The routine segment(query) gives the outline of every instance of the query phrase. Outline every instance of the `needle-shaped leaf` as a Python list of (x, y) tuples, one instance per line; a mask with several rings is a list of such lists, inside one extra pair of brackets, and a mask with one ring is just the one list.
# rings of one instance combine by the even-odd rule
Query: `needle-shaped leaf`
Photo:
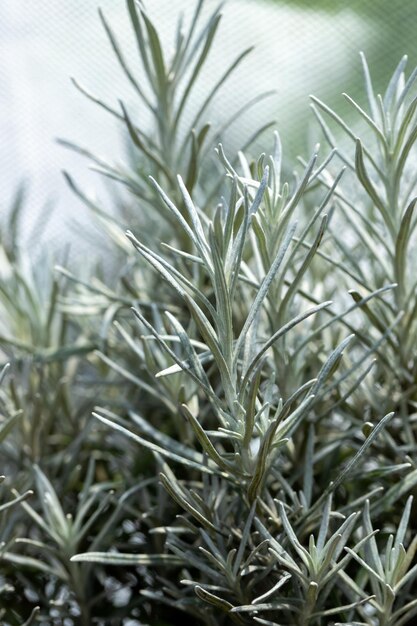
[(289, 230), (281, 247), (268, 272), (262, 282), (257, 293), (235, 346), (235, 362), (239, 357), (241, 348), (242, 348), (245, 337), (267, 295), (272, 282), (276, 276), (281, 264), (290, 245), (296, 228), (296, 223)]
[(195, 416), (191, 412), (187, 406), (183, 404), (182, 409), (205, 453), (222, 469), (227, 472), (231, 472), (231, 474), (238, 474), (239, 470), (232, 466), (222, 458), (223, 457), (219, 454)]
[(112, 552), (88, 552), (75, 555), (71, 557), (71, 562), (90, 562), (108, 565), (123, 566), (161, 566), (165, 567), (174, 566), (180, 566), (184, 564), (184, 560), (176, 556), (168, 554), (136, 554)]

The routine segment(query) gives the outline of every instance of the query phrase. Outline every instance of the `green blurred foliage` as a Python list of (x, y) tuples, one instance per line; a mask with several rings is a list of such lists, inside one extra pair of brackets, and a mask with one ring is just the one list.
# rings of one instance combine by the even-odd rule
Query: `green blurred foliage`
[[(297, 56), (299, 43), (298, 35), (299, 27), (309, 21), (313, 30), (316, 18), (324, 14), (328, 16), (329, 26), (324, 33), (318, 33), (317, 46), (323, 41), (322, 67), (316, 65), (319, 51), (311, 49), (312, 55), (302, 60), (317, 77), (317, 87), (315, 94), (326, 100), (330, 107), (336, 107), (341, 115), (352, 118), (352, 109), (341, 97), (341, 92), (345, 92), (365, 106), (363, 96), (363, 76), (358, 54), (361, 49), (365, 54), (371, 69), (374, 88), (377, 93), (382, 93), (392, 72), (404, 54), (409, 57), (408, 66), (410, 70), (417, 65), (417, 49), (415, 39), (417, 19), (417, 2), (413, 0), (317, 0), (268, 0), (268, 3), (275, 5), (277, 11), (285, 7), (300, 10), (299, 16), (289, 20), (288, 28), (294, 30), (294, 49), (288, 53)], [(287, 148), (293, 156), (306, 151), (306, 128), (310, 126), (312, 118), (308, 115), (307, 104), (308, 93), (306, 91), (304, 103), (305, 121), (302, 125), (297, 117), (297, 125), (291, 124), (291, 134), (287, 135)], [(341, 39), (346, 47), (346, 55), (335, 56), (330, 63), (340, 67), (337, 81), (327, 76), (328, 58), (326, 54), (326, 40), (332, 38)], [(355, 14), (367, 28), (354, 39), (346, 28), (346, 16)], [(284, 103), (278, 103), (278, 125), (285, 114), (281, 109)], [(295, 107), (300, 106), (297, 102), (293, 102)]]

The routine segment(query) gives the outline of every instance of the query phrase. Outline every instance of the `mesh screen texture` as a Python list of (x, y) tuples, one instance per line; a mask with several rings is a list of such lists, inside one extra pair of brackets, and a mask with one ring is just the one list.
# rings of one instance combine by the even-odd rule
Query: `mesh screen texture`
[[(97, 0), (37, 0), (34, 4), (18, 0), (1, 0), (0, 5), (0, 185), (2, 211), (6, 211), (19, 182), (27, 181), (29, 190), (24, 223), (27, 238), (38, 220), (46, 220), (45, 236), (52, 247), (59, 248), (70, 241), (75, 248), (80, 245), (80, 228), (89, 228), (86, 211), (65, 185), (61, 171), (68, 170), (85, 190), (106, 196), (99, 176), (88, 168), (88, 161), (57, 144), (56, 137), (66, 138), (112, 161), (124, 161), (124, 150), (120, 130), (109, 115), (82, 97), (69, 80), (74, 77), (89, 90), (116, 107), (119, 98), (127, 101), (138, 122), (147, 123), (116, 61), (97, 13)], [(387, 78), (404, 53), (409, 53), (409, 70), (417, 63), (414, 32), (417, 21), (417, 2), (413, 0), (359, 0), (350, 2), (333, 0), (280, 1), (276, 0), (230, 0), (225, 5), (221, 28), (205, 74), (195, 90), (196, 102), (203, 97), (207, 87), (235, 55), (248, 45), (255, 45), (255, 50), (217, 98), (209, 116), (217, 121), (224, 119), (246, 99), (266, 90), (275, 89), (277, 94), (248, 114), (228, 134), (226, 148), (231, 151), (239, 145), (239, 137), (267, 119), (274, 118), (288, 154), (307, 153), (312, 119), (308, 104), (308, 94), (312, 92), (333, 106), (344, 107), (339, 93), (346, 91), (355, 97), (362, 79), (358, 51), (366, 53), (376, 87), (382, 89)], [(182, 11), (186, 20), (193, 7), (191, 0), (148, 0), (146, 7), (163, 35), (164, 44), (169, 51), (178, 14)], [(124, 0), (100, 0), (100, 6), (117, 34), (131, 67), (141, 70), (133, 42)], [(218, 2), (205, 0), (205, 11), (211, 12)], [(40, 241), (33, 241), (34, 250)]]

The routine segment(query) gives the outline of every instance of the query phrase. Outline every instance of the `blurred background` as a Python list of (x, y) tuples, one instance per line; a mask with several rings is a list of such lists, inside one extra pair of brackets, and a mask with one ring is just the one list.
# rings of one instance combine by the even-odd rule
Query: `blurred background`
[[(81, 95), (71, 83), (71, 77), (103, 100), (116, 107), (119, 99), (125, 100), (134, 112), (135, 98), (118, 65), (97, 13), (100, 5), (117, 35), (130, 66), (141, 74), (124, 0), (37, 0), (33, 3), (16, 0), (0, 0), (0, 206), (4, 216), (19, 185), (24, 181), (27, 189), (24, 229), (27, 240), (34, 249), (41, 244), (38, 236), (33, 235), (36, 224), (45, 223), (44, 238), (56, 249), (76, 240), (82, 226), (89, 229), (86, 211), (65, 184), (61, 170), (67, 170), (87, 192), (102, 195), (106, 193), (100, 176), (91, 170), (88, 160), (57, 143), (57, 138), (65, 138), (111, 161), (123, 162), (126, 158), (125, 141), (120, 129), (112, 117)], [(365, 51), (376, 89), (381, 90), (403, 54), (409, 54), (409, 73), (417, 63), (415, 29), (417, 22), (417, 1), (413, 0), (229, 0), (224, 7), (224, 17), (204, 76), (195, 89), (195, 99), (203, 98), (207, 85), (245, 47), (252, 44), (256, 48), (217, 97), (208, 118), (221, 122), (246, 99), (273, 88), (276, 93), (251, 111), (228, 132), (225, 144), (229, 154), (239, 147), (239, 138), (270, 119), (275, 119), (288, 159), (300, 154), (306, 156), (317, 138), (307, 96), (312, 93), (348, 116), (349, 111), (340, 94), (343, 90), (356, 97), (362, 84), (362, 72), (358, 51)], [(168, 51), (172, 43), (178, 16), (182, 11), (186, 20), (193, 8), (193, 0), (148, 0), (145, 4), (161, 33)], [(205, 9), (211, 12), (218, 3), (213, 0), (205, 0)], [(267, 135), (262, 143), (264, 151), (272, 142)], [(142, 120), (139, 109), (135, 119)]]

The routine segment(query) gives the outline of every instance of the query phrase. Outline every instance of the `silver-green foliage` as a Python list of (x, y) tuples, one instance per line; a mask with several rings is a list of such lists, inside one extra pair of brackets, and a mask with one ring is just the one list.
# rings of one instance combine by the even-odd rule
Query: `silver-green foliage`
[[(335, 323), (344, 321), (345, 314), (332, 315), (330, 322), (304, 327), (311, 317), (322, 315), (331, 302), (307, 306), (303, 281), (322, 238), (327, 217), (322, 213), (333, 196), (326, 193), (304, 228), (296, 232), (297, 224), (290, 221), (297, 212), (303, 218), (299, 205), (310, 184), (319, 177), (323, 167), (315, 168), (316, 154), (291, 194), (286, 184), (280, 189), (279, 141), (269, 167), (260, 161), (255, 168), (260, 178), (253, 178), (248, 164), (246, 176), (239, 175), (219, 149), (231, 182), (230, 197), (221, 201), (211, 220), (194, 205), (180, 177), (178, 182), (188, 214), (186, 219), (158, 185), (159, 193), (194, 245), (192, 253), (167, 246), (170, 259), (142, 245), (130, 231), (127, 235), (135, 247), (187, 307), (186, 324), (168, 311), (156, 328), (139, 309), (133, 309), (151, 351), (166, 353), (172, 364), (155, 373), (158, 379), (186, 374), (190, 381), (178, 389), (178, 419), (185, 419), (201, 452), (167, 437), (131, 414), (135, 426), (148, 436), (144, 438), (106, 410), (97, 410), (96, 417), (153, 451), (161, 467), (160, 482), (183, 511), (180, 525), (166, 530), (168, 552), (189, 563), (200, 573), (196, 580), (186, 574), (186, 589), (173, 602), (169, 586), (164, 601), (189, 611), (211, 625), (218, 617), (204, 608), (204, 603), (243, 623), (249, 614), (262, 623), (262, 612), (284, 613), (280, 623), (318, 624), (329, 615), (344, 615), (373, 605), (374, 596), (357, 594), (358, 582), (344, 575), (352, 556), (371, 538), (372, 532), (363, 537), (361, 528), (350, 548), (349, 541), (357, 515), (339, 492), (393, 415), (388, 413), (375, 428), (362, 424), (366, 438), (346, 464), (339, 457), (336, 445), (325, 445), (318, 458), (333, 457), (337, 469), (324, 482), (321, 493), (314, 487), (315, 449), (339, 407), (346, 423), (349, 419), (348, 397), (364, 377), (359, 371), (363, 356), (350, 367), (342, 368), (343, 353), (353, 338), (349, 335), (336, 345), (321, 365), (316, 358), (316, 377), (302, 380), (305, 370), (298, 371), (299, 386), (289, 391), (285, 368), (274, 367), (283, 357), (301, 353), (302, 363), (315, 361), (307, 356), (314, 340)], [(329, 539), (332, 493), (350, 514)], [(190, 472), (200, 471), (201, 487), (178, 478), (162, 457), (183, 465)], [(305, 455), (302, 464), (302, 488), (297, 494), (293, 489), (300, 477), (294, 465), (298, 436)], [(121, 562), (118, 555), (89, 553), (75, 557), (75, 561)], [(409, 462), (386, 468), (382, 459), (373, 476), (409, 470)], [(308, 549), (302, 547), (308, 531), (319, 525), (317, 544), (311, 534)], [(376, 494), (372, 476), (360, 501)], [(276, 581), (269, 592), (263, 589), (266, 571)], [(321, 216), (321, 222), (312, 244), (306, 241)], [(139, 563), (145, 556), (131, 554), (122, 558)], [(266, 228), (276, 235), (276, 245), (265, 237)], [(192, 543), (179, 538), (190, 533), (196, 535)], [(327, 512), (319, 524), (318, 511), (322, 505)], [(282, 590), (278, 600), (262, 602)], [(155, 592), (143, 591), (146, 597), (160, 598)], [(361, 298), (355, 304), (356, 309), (368, 303)], [(158, 564), (165, 556), (147, 557)], [(287, 550), (288, 541), (300, 563)], [(308, 437), (306, 446), (299, 431)], [(230, 527), (236, 536), (227, 538)], [(281, 349), (272, 350), (278, 341)], [(196, 599), (189, 598), (193, 588)], [(350, 441), (346, 430), (343, 439)]]
[[(204, 120), (206, 108), (245, 53), (221, 76), (192, 119), (185, 114), (193, 88), (202, 71), (221, 18), (217, 9), (197, 33), (204, 2), (199, 0), (187, 31), (179, 27), (173, 56), (168, 59), (156, 27), (141, 2), (127, 1), (147, 88), (128, 66), (110, 24), (101, 16), (117, 59), (153, 122), (150, 132), (138, 126), (123, 103), (120, 111), (88, 95), (122, 122), (131, 141), (131, 167), (123, 169), (93, 158), (97, 168), (132, 191), (135, 214), (126, 238), (122, 235), (125, 216), (110, 217), (68, 178), (74, 190), (104, 221), (114, 245), (115, 259), (127, 259), (116, 278), (86, 277), (61, 268), (43, 291), (20, 271), (20, 261), (8, 249), (9, 276), (0, 293), (5, 319), (2, 346), (15, 370), (15, 379), (0, 397), (8, 416), (0, 423), (0, 446), (13, 476), (15, 500), (6, 526), (0, 568), (6, 579), (28, 586), (41, 611), (13, 599), (3, 618), (13, 624), (27, 618), (53, 624), (121, 624), (132, 618), (151, 625), (179, 623), (186, 612), (194, 624), (221, 624), (410, 626), (417, 613), (416, 527), (412, 493), (417, 485), (415, 338), (416, 334), (414, 177), (413, 170), (417, 99), (413, 94), (417, 70), (405, 81), (403, 60), (396, 69), (383, 98), (374, 94), (367, 64), (363, 61), (369, 112), (348, 98), (365, 126), (353, 129), (316, 97), (313, 108), (331, 152), (325, 157), (317, 146), (310, 159), (290, 175), (277, 132), (271, 149), (254, 161), (245, 149), (232, 159)], [(15, 338), (19, 319), (26, 321), (24, 342)], [(166, 228), (157, 230), (149, 216), (161, 213)], [(207, 163), (210, 147), (217, 152), (217, 169)], [(115, 589), (126, 593), (124, 603), (117, 601)], [(47, 316), (41, 304), (42, 297), (49, 302)]]
[[(173, 310), (132, 306), (140, 331), (117, 322), (117, 334), (131, 351), (140, 370), (155, 377), (154, 381), (133, 374), (109, 355), (100, 355), (107, 365), (138, 387), (142, 400), (151, 395), (166, 419), (174, 420), (172, 437), (145, 418), (140, 404), (122, 417), (105, 407), (96, 409), (96, 418), (153, 452), (163, 486), (182, 513), (154, 531), (166, 538), (160, 554), (83, 553), (72, 560), (106, 564), (127, 562), (169, 566), (171, 557), (182, 561), (182, 589), (163, 575), (159, 589), (142, 589), (142, 595), (190, 613), (204, 623), (323, 624), (337, 619), (346, 624), (407, 624), (416, 610), (412, 592), (417, 573), (412, 564), (416, 548), (408, 529), (412, 499), (408, 500), (402, 516), (393, 515), (393, 504), (415, 486), (413, 418), (414, 368), (411, 360), (415, 319), (414, 286), (407, 281), (415, 219), (411, 177), (404, 185), (405, 167), (414, 143), (415, 100), (408, 102), (415, 74), (405, 84), (402, 61), (382, 98), (373, 95), (368, 68), (363, 62), (371, 114), (354, 105), (376, 137), (376, 144), (367, 149), (351, 128), (316, 98), (315, 111), (332, 153), (319, 165), (317, 152), (294, 181), (282, 183), (282, 154), (278, 135), (272, 155), (252, 162), (240, 153), (239, 165), (230, 162), (220, 144), (217, 151), (229, 189), (214, 208), (191, 197), (191, 186), (180, 177), (171, 194), (153, 177), (152, 184), (178, 235), (158, 252), (129, 232), (127, 236), (139, 254), (167, 286)], [(324, 110), (356, 143), (356, 156), (353, 161), (343, 145), (340, 149), (322, 114)], [(379, 541), (370, 519), (373, 514), (384, 528), (397, 524), (387, 544)], [(406, 435), (398, 434), (399, 417), (380, 413), (399, 408)], [(342, 224), (355, 252), (339, 233)], [(349, 172), (335, 170), (339, 157)], [(355, 189), (351, 199), (344, 187)], [(372, 329), (361, 327), (363, 317)], [(348, 292), (355, 302), (347, 305)]]
[[(341, 237), (333, 233), (333, 241), (343, 255), (346, 268), (344, 272), (353, 288), (350, 295), (356, 301), (376, 288), (389, 283), (396, 283), (391, 302), (376, 300), (363, 309), (367, 324), (376, 336), (384, 333), (387, 328), (392, 328), (379, 361), (379, 368), (385, 368), (385, 374), (377, 372), (384, 380), (383, 389), (376, 402), (388, 402), (393, 396), (398, 407), (405, 402), (404, 390), (408, 387), (407, 400), (414, 402), (416, 368), (415, 349), (417, 335), (416, 320), (417, 303), (414, 270), (417, 259), (415, 254), (416, 226), (415, 203), (416, 181), (414, 172), (417, 100), (415, 96), (416, 70), (405, 80), (407, 56), (403, 58), (396, 69), (383, 96), (375, 94), (366, 60), (362, 54), (367, 103), (367, 110), (344, 93), (362, 125), (354, 128), (349, 127), (338, 115), (318, 99), (313, 97), (313, 109), (327, 141), (355, 176), (356, 184), (354, 194), (342, 184), (336, 193), (340, 210), (355, 237), (349, 250)], [(338, 148), (329, 124), (340, 130), (349, 139)], [(415, 443), (407, 426), (404, 435), (405, 442)], [(321, 181), (327, 186), (331, 184), (332, 174), (324, 174)], [(354, 145), (353, 156), (348, 142)]]

